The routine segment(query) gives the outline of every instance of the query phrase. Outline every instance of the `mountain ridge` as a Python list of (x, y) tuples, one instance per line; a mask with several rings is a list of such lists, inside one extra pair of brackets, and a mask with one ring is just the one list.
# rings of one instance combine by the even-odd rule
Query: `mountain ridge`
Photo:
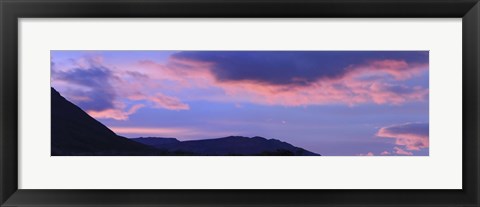
[(258, 136), (251, 137), (237, 136), (230, 136), (226, 137), (218, 138), (195, 140), (181, 141), (175, 138), (151, 137), (131, 138), (129, 139), (164, 150), (183, 152), (190, 152), (201, 155), (220, 155), (218, 156), (227, 155), (285, 155), (308, 156), (319, 156), (321, 155), (276, 139), (269, 139)]

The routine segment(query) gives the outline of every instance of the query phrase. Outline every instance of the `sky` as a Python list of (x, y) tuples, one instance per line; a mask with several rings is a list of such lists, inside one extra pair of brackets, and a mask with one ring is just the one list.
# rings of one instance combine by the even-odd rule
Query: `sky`
[(179, 140), (190, 140), (238, 136), (259, 136), (271, 139), (277, 139), (325, 156), (428, 156), (429, 150), (429, 51), (423, 51), (51, 51), (51, 85), (67, 99), (118, 134), (127, 138), (148, 137), (173, 137)]

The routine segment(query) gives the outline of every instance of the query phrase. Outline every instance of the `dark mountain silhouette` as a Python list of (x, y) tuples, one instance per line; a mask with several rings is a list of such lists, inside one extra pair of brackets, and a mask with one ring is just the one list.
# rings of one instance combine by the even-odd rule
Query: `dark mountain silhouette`
[(149, 146), (138, 143), (126, 138), (117, 135), (105, 126), (90, 116), (81, 109), (61, 96), (53, 87), (51, 90), (51, 152), (52, 155), (141, 155), (156, 154), (160, 151)]
[(143, 144), (155, 147), (158, 145), (158, 146), (162, 146), (166, 144), (170, 144), (179, 143), (180, 141), (175, 138), (169, 138), (151, 137), (141, 137), (139, 138), (131, 138), (129, 139)]
[(232, 136), (223, 138), (188, 141), (180, 141), (174, 138), (151, 138), (153, 137), (130, 139), (116, 135), (114, 132), (90, 116), (77, 106), (67, 100), (63, 97), (52, 87), (51, 92), (51, 155), (54, 156), (158, 156), (181, 155), (200, 155), (204, 156), (227, 155), (235, 155), (284, 156), (314, 156), (318, 154), (306, 150), (278, 140), (259, 137), (251, 137)]
[(253, 138), (238, 136), (228, 136), (230, 137), (189, 141), (179, 141), (174, 138), (137, 138), (132, 140), (155, 147), (159, 149), (166, 150), (179, 154), (186, 153), (192, 153), (196, 155), (283, 155), (306, 156), (315, 156), (320, 154), (318, 154), (308, 151), (302, 148), (296, 147), (288, 143), (273, 139), (268, 139), (261, 137), (251, 137)]

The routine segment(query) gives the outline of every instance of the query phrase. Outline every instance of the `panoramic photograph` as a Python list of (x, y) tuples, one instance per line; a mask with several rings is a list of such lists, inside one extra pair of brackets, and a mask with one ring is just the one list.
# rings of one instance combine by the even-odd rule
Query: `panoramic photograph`
[(253, 51), (230, 51), (118, 50), (51, 50), (51, 156), (429, 156), (429, 51)]

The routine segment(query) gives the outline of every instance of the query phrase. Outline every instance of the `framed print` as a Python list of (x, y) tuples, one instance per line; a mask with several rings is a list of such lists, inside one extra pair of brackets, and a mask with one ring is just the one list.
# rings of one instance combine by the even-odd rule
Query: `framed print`
[(2, 0), (1, 5), (1, 121), (0, 194), (1, 206), (236, 206), (479, 206), (478, 100), (479, 4), (476, 0), (456, 1), (435, 0), (429, 1), (281, 1), (120, 1), (65, 0), (61, 1), (16, 1)]

